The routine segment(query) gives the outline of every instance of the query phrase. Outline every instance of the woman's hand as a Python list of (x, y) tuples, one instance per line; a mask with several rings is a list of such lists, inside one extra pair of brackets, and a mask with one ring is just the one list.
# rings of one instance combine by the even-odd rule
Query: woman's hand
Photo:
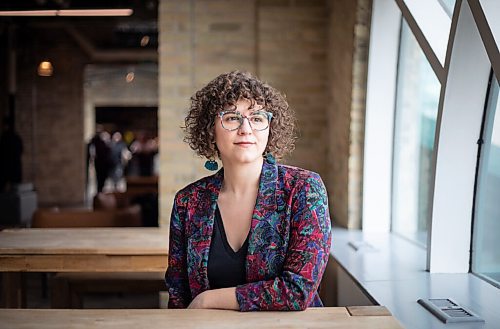
[(194, 298), (191, 302), (188, 307), (190, 309), (218, 309), (239, 310), (239, 306), (237, 301), (234, 287), (230, 288), (224, 288), (211, 290), (207, 290), (201, 293)]
[(191, 302), (188, 306), (188, 309), (200, 309), (209, 308), (206, 304), (206, 296), (209, 291), (210, 290), (207, 290), (197, 295)]

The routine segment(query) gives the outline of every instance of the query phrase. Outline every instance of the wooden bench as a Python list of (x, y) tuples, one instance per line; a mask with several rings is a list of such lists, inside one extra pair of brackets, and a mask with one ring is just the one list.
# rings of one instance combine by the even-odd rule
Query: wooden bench
[[(83, 295), (93, 293), (141, 293), (165, 291), (164, 272), (137, 272), (131, 273), (119, 272), (103, 273), (76, 272), (72, 273), (58, 273), (50, 278), (49, 283), (51, 290), (51, 308), (83, 308)], [(45, 209), (37, 210), (33, 217), (33, 228), (65, 228), (88, 227), (141, 227), (141, 210), (139, 205), (134, 205), (125, 208), (112, 210), (99, 210), (57, 209)]]
[(51, 280), (51, 308), (83, 308), (83, 297), (85, 294), (108, 293), (154, 293), (167, 290), (164, 279), (164, 272), (136, 272), (132, 273), (124, 272), (102, 273), (78, 273), (57, 273)]

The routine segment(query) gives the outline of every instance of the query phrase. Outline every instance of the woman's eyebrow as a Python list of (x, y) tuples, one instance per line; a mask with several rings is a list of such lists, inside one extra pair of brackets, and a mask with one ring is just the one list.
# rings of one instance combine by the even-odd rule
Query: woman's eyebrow
[(257, 109), (258, 108), (249, 108), (247, 109), (251, 110), (252, 114), (253, 112), (264, 111), (265, 111), (265, 109), (263, 105), (262, 107)]

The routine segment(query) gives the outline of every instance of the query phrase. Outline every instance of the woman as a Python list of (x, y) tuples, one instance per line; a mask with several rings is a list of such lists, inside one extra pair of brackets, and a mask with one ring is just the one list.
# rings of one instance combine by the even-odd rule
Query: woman
[(207, 169), (217, 170), (216, 156), (220, 158), (224, 168), (213, 175), (201, 179), (187, 186), (176, 194), (171, 217), (169, 257), (166, 281), (168, 287), (170, 308), (214, 308), (246, 311), (261, 310), (302, 310), (309, 306), (322, 306), (317, 290), (327, 262), (331, 243), (331, 228), (326, 190), (318, 174), (302, 169), (276, 164), (274, 157), (280, 158), (293, 149), (294, 116), (283, 96), (273, 88), (247, 73), (235, 71), (217, 77), (193, 96), (190, 111), (185, 121), (186, 140), (197, 154), (209, 159), (206, 164)]

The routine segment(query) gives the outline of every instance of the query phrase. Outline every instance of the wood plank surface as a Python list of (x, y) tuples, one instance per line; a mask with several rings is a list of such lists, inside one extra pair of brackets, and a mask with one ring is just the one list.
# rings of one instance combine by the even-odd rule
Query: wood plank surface
[(20, 329), (25, 328), (72, 328), (76, 329), (91, 328), (105, 329), (144, 328), (174, 328), (178, 329), (201, 328), (230, 329), (239, 328), (345, 328), (349, 329), (374, 328), (402, 328), (393, 316), (351, 316), (345, 307), (333, 307), (331, 308), (311, 308), (301, 312), (243, 312), (219, 310), (63, 310), (54, 310), (6, 309), (0, 310), (0, 328)]
[(41, 255), (34, 254), (30, 255), (0, 255), (0, 270), (3, 272), (158, 272), (166, 270), (168, 263), (168, 255), (134, 255), (130, 256), (122, 255), (77, 255), (73, 254), (51, 255)]
[(346, 307), (349, 313), (353, 316), (391, 316), (391, 314), (387, 308), (383, 306), (348, 306)]
[(168, 249), (168, 230), (158, 228), (81, 228), (59, 229), (40, 229), (31, 228), (27, 229), (8, 229), (0, 232), (0, 255), (8, 255), (45, 254), (49, 255), (72, 254), (78, 255), (87, 254), (122, 255), (167, 255)]

